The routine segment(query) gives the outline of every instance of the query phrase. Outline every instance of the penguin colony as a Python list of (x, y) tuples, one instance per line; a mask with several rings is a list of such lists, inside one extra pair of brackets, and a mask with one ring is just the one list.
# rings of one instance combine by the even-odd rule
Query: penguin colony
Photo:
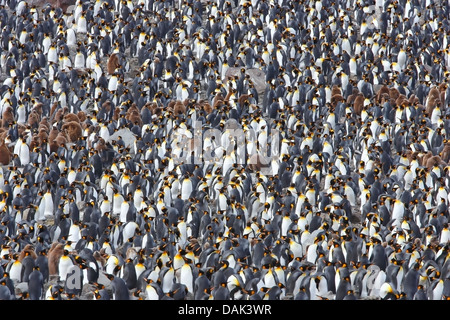
[[(67, 12), (48, 4), (39, 7), (20, 0), (1, 1), (0, 15), (1, 117), (0, 162), (1, 274), (0, 299), (116, 299), (237, 300), (398, 299), (441, 300), (450, 298), (449, 222), (450, 154), (450, 34), (448, 1), (391, 0), (215, 1), (80, 0)], [(237, 144), (223, 151), (231, 123), (256, 139), (245, 139), (245, 151), (262, 150), (273, 130), (280, 132), (278, 161), (236, 163)], [(213, 150), (214, 162), (175, 162), (180, 154), (174, 132), (190, 135), (194, 122), (201, 122), (202, 132), (213, 127), (221, 132), (221, 141), (202, 137), (202, 150)], [(247, 71), (255, 68), (263, 72), (265, 89), (258, 91)], [(230, 77), (230, 67), (239, 71)]]

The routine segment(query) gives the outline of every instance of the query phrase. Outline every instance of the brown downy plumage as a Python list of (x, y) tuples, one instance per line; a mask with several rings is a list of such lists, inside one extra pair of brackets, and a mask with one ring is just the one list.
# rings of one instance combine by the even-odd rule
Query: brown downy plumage
[(340, 95), (342, 96), (342, 91), (340, 87), (336, 85), (333, 85), (332, 89), (331, 87), (331, 96)]
[(21, 263), (25, 257), (29, 255), (30, 256), (35, 260), (37, 257), (37, 255), (32, 244), (27, 244), (22, 250), (19, 254), (19, 255), (18, 259)]
[(223, 100), (218, 99), (218, 101), (217, 99), (213, 105), (213, 110), (220, 110), (226, 106), (226, 102)]
[(3, 128), (7, 128), (15, 122), (14, 117), (14, 111), (12, 107), (8, 106), (3, 112), (2, 117), (2, 121), (1, 123)]
[(5, 165), (9, 165), (12, 159), (12, 155), (10, 150), (9, 149), (6, 145), (4, 139), (1, 139), (0, 142), (0, 164)]
[(102, 107), (102, 109), (106, 111), (106, 113), (109, 113), (111, 110), (112, 104), (110, 100), (105, 100), (107, 101), (103, 102)]
[(71, 121), (67, 123), (64, 123), (62, 127), (61, 126), (61, 130), (65, 133), (69, 140), (69, 142), (76, 142), (82, 135), (82, 128), (79, 122), (75, 121)]
[(56, 111), (58, 110), (59, 106), (58, 102), (54, 102), (51, 107), (50, 109), (50, 113), (49, 115), (50, 119), (52, 119), (53, 121)]
[(419, 157), (420, 161), (420, 165), (425, 167), (428, 160), (428, 159), (432, 157), (433, 155), (431, 151), (427, 151), (429, 152), (424, 153)]
[(38, 112), (37, 113), (39, 116), (39, 120), (42, 116), (43, 112), (43, 105), (44, 107), (43, 103), (39, 102), (35, 102), (33, 106), (32, 111)]
[(156, 102), (152, 101), (153, 102), (148, 102), (143, 106), (149, 109), (152, 114), (154, 114), (154, 111), (158, 106)]
[(416, 160), (420, 163), (418, 164), (422, 163), (421, 156), (421, 152), (417, 151), (407, 150), (405, 153), (406, 156), (409, 162)]
[(191, 105), (190, 104), (195, 102), (195, 100), (187, 98), (188, 99), (186, 99), (182, 102), (185, 107), (187, 108)]
[(173, 106), (173, 112), (175, 115), (184, 114), (186, 113), (186, 106), (180, 101), (176, 101), (176, 102)]
[(416, 105), (420, 102), (418, 97), (414, 94), (411, 94), (409, 99), (408, 100), (409, 104), (412, 105)]
[(445, 102), (446, 92), (448, 85), (449, 84), (444, 82), (439, 85), (440, 97), (440, 98), (443, 104)]
[(79, 123), (80, 123), (80, 119), (79, 118), (76, 114), (72, 113), (68, 113), (63, 116), (63, 121), (66, 123), (70, 122), (75, 121)]
[(223, 104), (223, 102), (225, 99), (221, 93), (218, 93), (214, 98), (212, 102), (212, 105), (215, 110), (216, 106), (216, 105), (220, 103)]
[(161, 107), (157, 106), (153, 109), (152, 114), (158, 117), (163, 113), (163, 109)]
[(27, 123), (29, 125), (33, 128), (37, 128), (39, 126), (40, 118), (39, 114), (35, 111), (31, 111), (28, 118)]
[(382, 101), (386, 99), (386, 94), (389, 98), (390, 93), (389, 89), (387, 85), (383, 85), (378, 91), (376, 95), (376, 102), (380, 104), (384, 102)]
[(408, 100), (405, 95), (402, 94), (401, 93), (395, 101), (395, 105), (399, 106), (402, 105), (405, 107), (408, 103)]
[(43, 116), (39, 124), (38, 131), (44, 130), (48, 133), (49, 133), (51, 125), (48, 121), (48, 118)]
[(440, 88), (435, 86), (431, 88), (427, 96), (427, 98), (430, 98), (441, 99), (441, 94), (439, 89)]
[(126, 116), (127, 120), (131, 123), (136, 124), (141, 127), (143, 124), (140, 112), (136, 111), (132, 111), (131, 113)]
[(34, 149), (38, 147), (41, 145), (40, 140), (37, 134), (34, 134), (31, 139), (29, 147), (30, 151), (36, 150)]
[(441, 104), (440, 98), (438, 98), (430, 97), (427, 101), (425, 108), (425, 112), (426, 116), (431, 117), (432, 114), (435, 108), (440, 108)]
[(39, 145), (40, 145), (44, 143), (49, 141), (49, 136), (48, 132), (44, 129), (42, 128), (38, 133), (36, 136), (38, 140)]
[(99, 152), (101, 152), (107, 149), (106, 141), (102, 138), (100, 137), (95, 145), (95, 149)]
[(59, 261), (64, 252), (64, 244), (56, 242), (53, 242), (48, 252), (48, 259), (49, 275), (58, 275), (59, 271)]
[(55, 140), (59, 133), (59, 131), (57, 127), (53, 126), (50, 131), (48, 135), (48, 141), (50, 142)]
[(95, 251), (93, 254), (93, 255), (95, 259), (99, 264), (101, 268), (105, 266), (106, 262), (106, 260), (99, 251)]
[(339, 102), (344, 102), (346, 101), (344, 97), (340, 94), (336, 94), (332, 95), (332, 96), (330, 100), (330, 102), (333, 107), (333, 108), (337, 108), (336, 107)]
[(379, 104), (382, 105), (383, 105), (387, 102), (390, 102), (390, 100), (391, 102), (390, 97), (388, 93), (384, 93), (380, 96), (380, 100)]
[(166, 108), (168, 110), (172, 110), (173, 112), (174, 108), (175, 104), (176, 104), (176, 100), (173, 100), (169, 101)]
[(238, 98), (238, 102), (241, 107), (242, 108), (248, 105), (249, 103), (249, 101), (250, 95), (246, 94), (243, 94)]
[(112, 120), (117, 121), (119, 120), (120, 116), (121, 109), (119, 107), (115, 107), (112, 118)]
[(389, 89), (389, 94), (391, 101), (394, 101), (395, 102), (400, 95), (400, 92), (394, 87), (390, 88)]
[(211, 105), (208, 101), (204, 101), (200, 103), (200, 107), (202, 111), (203, 110), (207, 115), (211, 113), (213, 111), (213, 107)]
[(85, 112), (83, 111), (79, 111), (77, 114), (78, 120), (79, 118), (80, 123), (84, 123), (87, 118), (87, 116)]
[(57, 152), (58, 148), (67, 144), (67, 139), (63, 132), (58, 132), (58, 133), (54, 139), (52, 140), (49, 139), (49, 143), (50, 151), (53, 152)]
[(441, 94), (438, 87), (432, 87), (429, 92), (425, 101), (426, 101), (425, 107), (427, 116), (431, 116), (432, 113), (435, 107), (439, 107), (440, 108), (442, 104), (441, 98)]
[(364, 95), (360, 93), (360, 94), (357, 95), (353, 103), (353, 109), (355, 114), (359, 116), (361, 116), (362, 111), (364, 107), (364, 103), (365, 99)]
[(435, 166), (438, 165), (438, 166), (441, 165), (445, 166), (446, 164), (447, 163), (443, 161), (439, 155), (434, 155), (428, 158), (427, 158), (425, 166), (426, 168), (431, 169)]
[(139, 109), (137, 107), (135, 103), (132, 103), (132, 104), (128, 109), (125, 116), (125, 119), (134, 124), (136, 123), (140, 126), (142, 126), (143, 123), (142, 122), (141, 113)]
[(57, 141), (58, 146), (62, 146), (67, 144), (69, 141), (67, 135), (63, 132), (59, 132), (55, 139), (56, 143)]
[(116, 53), (112, 53), (109, 57), (107, 61), (107, 71), (109, 75), (112, 75), (118, 67), (120, 67), (119, 57)]
[(52, 123), (58, 123), (63, 120), (64, 114), (64, 110), (60, 108), (56, 110), (54, 114), (52, 119)]
[(359, 90), (357, 88), (353, 88), (352, 93), (347, 97), (346, 102), (349, 106), (353, 104), (356, 97), (356, 96), (360, 94)]
[(232, 88), (228, 91), (228, 92), (225, 98), (224, 97), (224, 101), (226, 101), (226, 102), (230, 100), (231, 96), (234, 94), (236, 94), (236, 89)]
[(24, 136), (25, 138), (29, 135), (33, 128), (29, 127), (31, 126), (20, 124), (21, 123), (16, 123), (17, 129), (19, 136)]
[(446, 140), (445, 139), (444, 144), (445, 142), (444, 147), (440, 154), (441, 159), (446, 163), (449, 163), (450, 161), (450, 141)]

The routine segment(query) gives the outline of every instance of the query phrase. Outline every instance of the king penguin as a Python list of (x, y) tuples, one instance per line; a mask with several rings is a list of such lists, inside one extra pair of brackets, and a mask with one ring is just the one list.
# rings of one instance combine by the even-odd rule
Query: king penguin
[(130, 293), (125, 282), (121, 277), (115, 276), (111, 274), (105, 274), (106, 277), (111, 281), (112, 297), (113, 300), (130, 300)]

